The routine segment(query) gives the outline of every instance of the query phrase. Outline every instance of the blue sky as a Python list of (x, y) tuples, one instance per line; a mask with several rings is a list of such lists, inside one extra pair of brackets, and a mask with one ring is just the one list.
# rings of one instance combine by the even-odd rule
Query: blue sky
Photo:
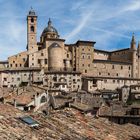
[(22, 51), (26, 50), (26, 44), (27, 46), (26, 39), (26, 16), (31, 7), (31, 5), (36, 12), (38, 16), (38, 31), (37, 29), (38, 37), (39, 42), (39, 37), (44, 28), (47, 26), (48, 18), (51, 18), (54, 26), (58, 31), (61, 37), (62, 38), (66, 39), (66, 43), (74, 43), (78, 40), (87, 40), (96, 41), (95, 48), (99, 49), (108, 50), (113, 50), (117, 49), (126, 48), (130, 46), (131, 36), (134, 31), (137, 42), (140, 40), (140, 0), (68, 0), (8, 0), (0, 0), (0, 60), (6, 60), (8, 56), (15, 54)]

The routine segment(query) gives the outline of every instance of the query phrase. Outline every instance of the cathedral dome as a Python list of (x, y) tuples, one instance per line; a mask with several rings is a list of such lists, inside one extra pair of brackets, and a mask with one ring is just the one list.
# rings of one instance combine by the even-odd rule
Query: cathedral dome
[(44, 35), (48, 33), (53, 33), (57, 35), (58, 35), (58, 33), (56, 29), (52, 26), (52, 23), (50, 19), (49, 18), (48, 25), (43, 31), (42, 35)]

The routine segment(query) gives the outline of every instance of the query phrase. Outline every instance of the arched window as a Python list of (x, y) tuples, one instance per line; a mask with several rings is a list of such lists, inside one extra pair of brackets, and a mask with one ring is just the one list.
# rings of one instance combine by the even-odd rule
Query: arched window
[(40, 102), (41, 103), (45, 103), (46, 101), (46, 97), (44, 96), (42, 96)]
[(31, 26), (31, 31), (34, 32), (34, 26)]
[(34, 22), (34, 18), (31, 18), (31, 22), (33, 23)]

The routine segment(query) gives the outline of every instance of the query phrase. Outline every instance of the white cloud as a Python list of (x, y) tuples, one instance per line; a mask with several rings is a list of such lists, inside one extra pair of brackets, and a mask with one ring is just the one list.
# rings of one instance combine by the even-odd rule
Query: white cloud
[(79, 33), (80, 33), (83, 28), (86, 28), (84, 27), (88, 24), (87, 23), (91, 17), (92, 16), (92, 12), (88, 12), (90, 13), (87, 13), (86, 18), (84, 15), (82, 18), (79, 22), (78, 24), (77, 22), (77, 26), (66, 36), (64, 37), (68, 40), (67, 41), (71, 40)]
[(140, 10), (140, 1), (138, 0), (133, 0), (131, 3), (125, 6), (124, 7), (122, 10), (122, 12), (133, 11), (135, 11)]
[(102, 32), (107, 33), (111, 35), (124, 38), (131, 39), (131, 37), (130, 36), (119, 33), (107, 30), (106, 30), (99, 28), (94, 27), (90, 28), (93, 29), (93, 30)]

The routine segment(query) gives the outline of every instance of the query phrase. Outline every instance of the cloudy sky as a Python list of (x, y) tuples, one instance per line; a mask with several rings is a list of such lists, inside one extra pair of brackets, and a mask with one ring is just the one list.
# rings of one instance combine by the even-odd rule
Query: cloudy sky
[(108, 50), (112, 50), (129, 47), (132, 34), (134, 31), (137, 42), (140, 40), (140, 0), (0, 0), (0, 60), (6, 60), (9, 55), (12, 55), (25, 50), (27, 45), (26, 40), (26, 16), (31, 7), (31, 5), (36, 12), (38, 16), (38, 40), (39, 42), (39, 37), (44, 28), (47, 26), (48, 18), (51, 18), (54, 26), (58, 31), (61, 37), (62, 38), (66, 39), (66, 43), (74, 43), (78, 40), (89, 40), (96, 41), (95, 48)]

